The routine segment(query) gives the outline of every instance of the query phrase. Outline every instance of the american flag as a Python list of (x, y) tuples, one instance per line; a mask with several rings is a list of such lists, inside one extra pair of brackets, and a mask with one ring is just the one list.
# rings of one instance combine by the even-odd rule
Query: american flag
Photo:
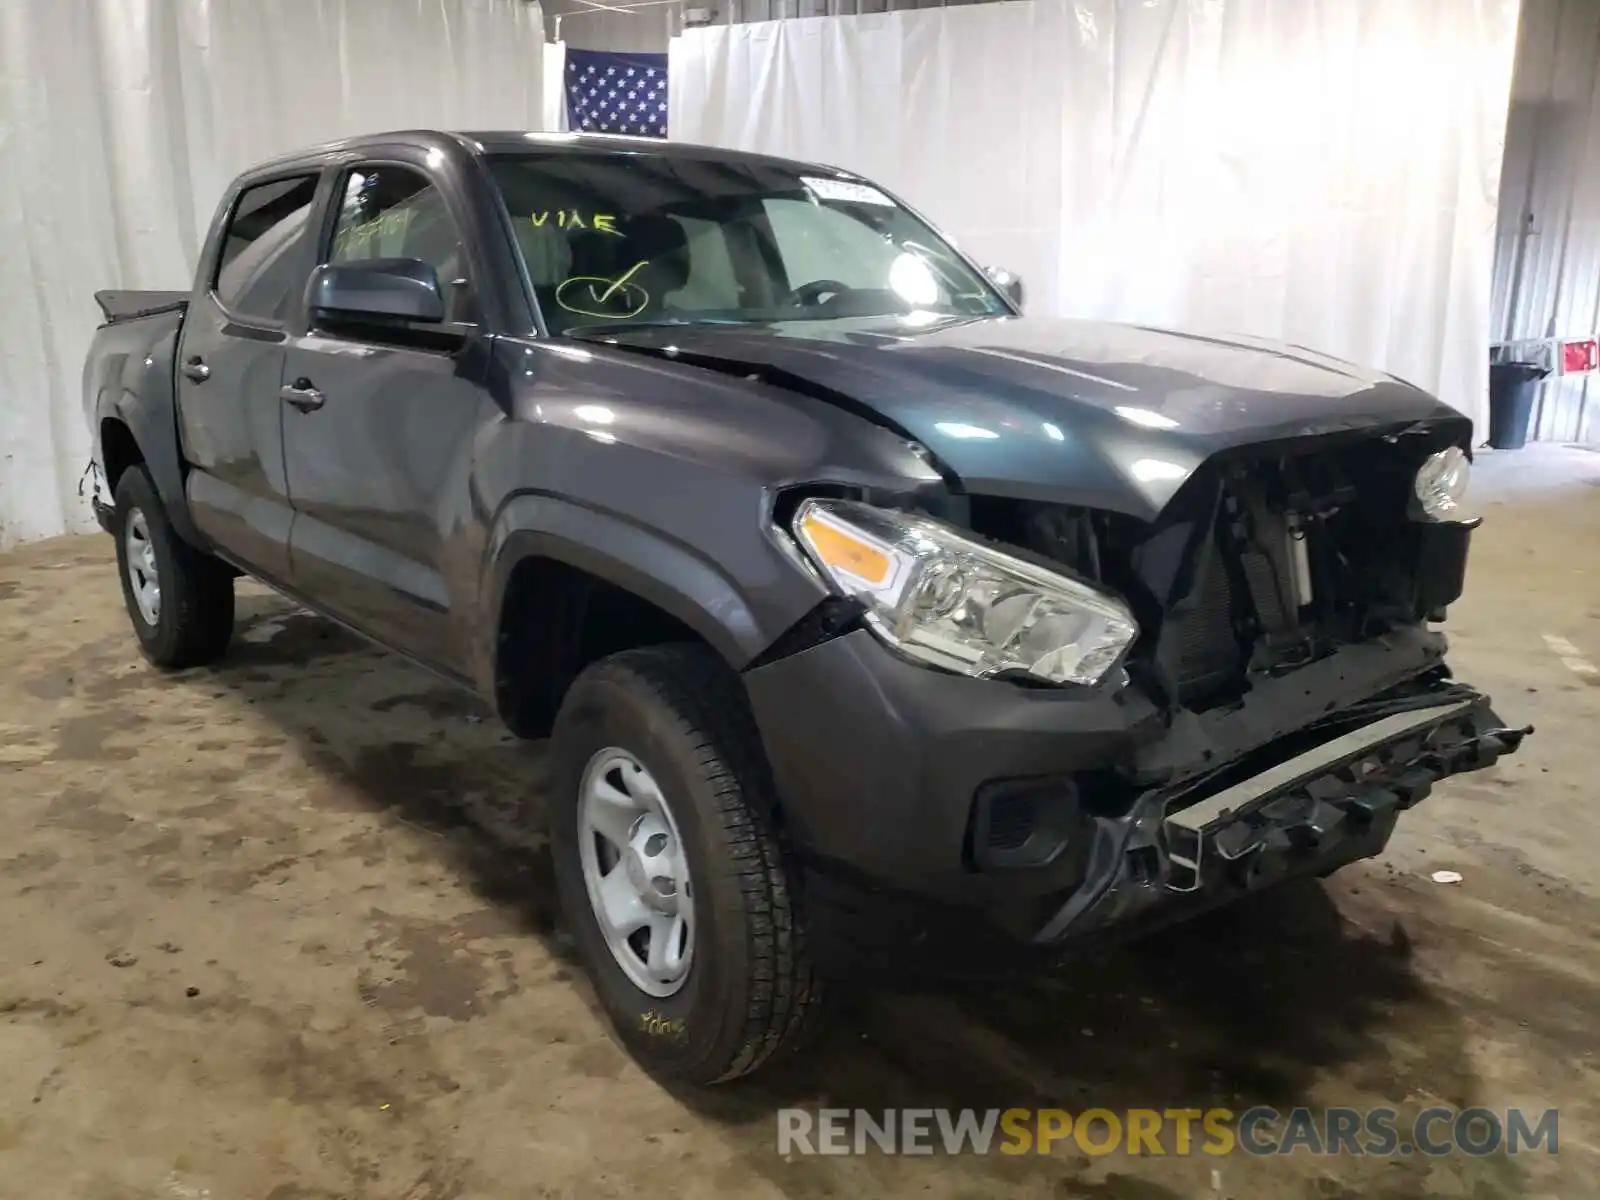
[(667, 54), (661, 53), (624, 53), (567, 49), (565, 76), (568, 124), (570, 130), (661, 137), (667, 136), (668, 98)]

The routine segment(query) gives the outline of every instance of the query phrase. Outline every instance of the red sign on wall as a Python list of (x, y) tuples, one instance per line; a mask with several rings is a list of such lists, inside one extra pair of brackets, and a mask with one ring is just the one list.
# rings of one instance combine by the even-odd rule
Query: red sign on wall
[(1562, 346), (1562, 374), (1589, 372), (1600, 368), (1600, 342), (1594, 339), (1564, 342)]

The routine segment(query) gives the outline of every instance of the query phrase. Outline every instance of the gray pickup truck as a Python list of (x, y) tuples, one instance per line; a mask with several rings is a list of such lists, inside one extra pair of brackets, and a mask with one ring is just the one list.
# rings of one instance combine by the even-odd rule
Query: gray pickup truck
[(196, 667), (222, 657), (231, 639), (234, 579), (244, 573), (485, 697), (518, 735), (550, 738), (548, 814), (560, 895), (603, 1007), (635, 1056), (661, 1076), (703, 1083), (744, 1075), (799, 1041), (831, 980), (867, 970), (1006, 972), (1382, 852), (1398, 818), (1439, 779), (1490, 764), (1530, 730), (1505, 727), (1482, 694), (1451, 677), (1437, 624), (1461, 591), (1473, 520), (1464, 508), (1471, 423), (1414, 386), (1298, 347), (1023, 316), (1020, 281), (977, 266), (898, 198), (850, 173), (765, 156), (641, 140), (509, 133), (401, 132), (326, 145), (253, 168), (227, 190), (189, 293), (109, 292), (83, 378), (102, 524), (114, 536), (128, 612), (145, 655), (160, 668)]

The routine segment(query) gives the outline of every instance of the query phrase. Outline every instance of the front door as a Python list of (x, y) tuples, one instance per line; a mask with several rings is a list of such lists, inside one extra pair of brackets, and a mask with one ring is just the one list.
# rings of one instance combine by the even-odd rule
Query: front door
[(282, 583), (287, 575), (291, 517), (283, 450), (280, 386), (287, 336), (287, 320), (310, 269), (316, 242), (309, 226), (319, 177), (312, 171), (250, 185), (235, 200), (222, 233), (213, 277), (187, 310), (177, 354), (179, 432), (185, 461), (192, 467), (185, 487), (196, 528), (239, 564), (268, 579)]
[(473, 274), (446, 197), (419, 165), (383, 162), (357, 165), (343, 174), (335, 194), (336, 217), (318, 261), (337, 263), (373, 258), (413, 257), (434, 266), (448, 302), (445, 327), (436, 330), (315, 328), (289, 338), (282, 375), (284, 436), (289, 491), (296, 515), (291, 544), (292, 585), (311, 600), (373, 638), (455, 675), (468, 674), (468, 648), (456, 617), (465, 600), (451, 584), (450, 554), (466, 521), (474, 432), (499, 414), (479, 380), (484, 349), (473, 328)]

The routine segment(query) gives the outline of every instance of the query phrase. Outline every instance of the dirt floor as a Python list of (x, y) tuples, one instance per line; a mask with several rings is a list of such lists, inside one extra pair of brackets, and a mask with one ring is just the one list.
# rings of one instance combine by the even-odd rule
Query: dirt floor
[[(0, 793), (8, 831), (0, 843), (0, 1198), (7, 1200), (626, 1197), (1176, 1198), (1600, 1196), (1600, 817), (1592, 753), (1600, 733), (1600, 679), (1562, 661), (1577, 652), (1600, 662), (1600, 454), (1536, 447), (1480, 465), (1488, 520), (1478, 536), (1467, 598), (1451, 616), (1457, 674), (1489, 690), (1507, 722), (1538, 725), (1522, 752), (1489, 771), (1448, 782), (1408, 818), (1385, 856), (1016, 989), (852, 997), (817, 1051), (777, 1076), (708, 1097), (672, 1095), (640, 1073), (610, 1040), (558, 932), (540, 823), (541, 746), (512, 741), (472, 700), (252, 585), (242, 588), (240, 634), (226, 667), (163, 677), (138, 658), (105, 536), (61, 539), (0, 556)], [(776, 1150), (776, 1109), (899, 1106), (1204, 1107), (1394, 1105), (1410, 1112), (1433, 1103), (1559, 1109), (1559, 1155), (1313, 1158), (1086, 1156), (1068, 1141), (1049, 1156), (781, 1157)]]

